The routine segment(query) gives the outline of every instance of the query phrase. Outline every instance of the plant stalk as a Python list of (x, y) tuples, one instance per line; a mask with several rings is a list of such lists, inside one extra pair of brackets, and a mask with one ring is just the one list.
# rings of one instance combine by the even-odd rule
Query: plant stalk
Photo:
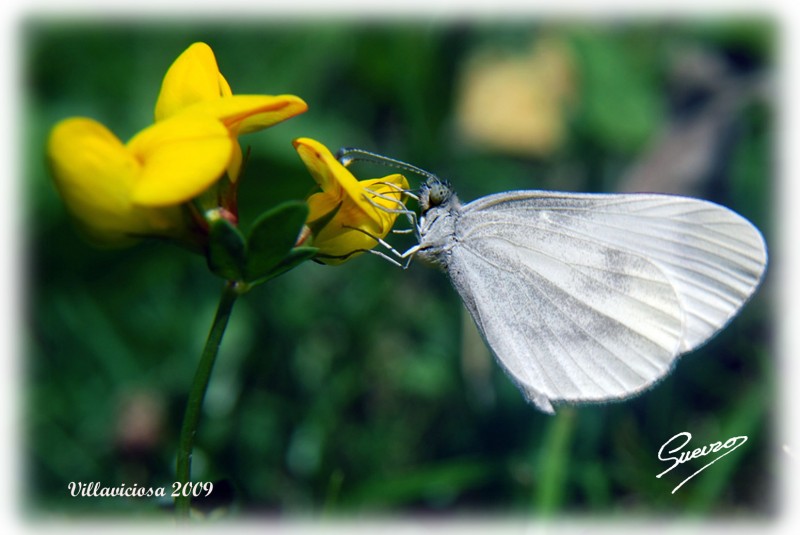
[(192, 383), (184, 416), (180, 437), (176, 470), (176, 480), (179, 484), (178, 495), (175, 499), (175, 508), (177, 517), (180, 521), (189, 519), (191, 489), (186, 490), (187, 484), (190, 480), (192, 453), (202, 407), (204, 399), (222, 338), (228, 323), (234, 303), (239, 294), (236, 282), (229, 281), (225, 286), (220, 299), (214, 321), (212, 325)]

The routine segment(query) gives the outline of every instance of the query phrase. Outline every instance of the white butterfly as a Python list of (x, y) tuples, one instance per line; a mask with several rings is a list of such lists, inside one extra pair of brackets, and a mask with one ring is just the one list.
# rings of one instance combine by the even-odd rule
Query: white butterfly
[[(344, 165), (360, 159), (384, 164), (428, 177), (419, 194), (420, 217), (414, 229), (420, 242), (401, 255), (382, 239), (374, 238), (400, 258), (418, 257), (443, 267), (499, 363), (528, 399), (544, 412), (554, 413), (552, 402), (572, 403), (621, 399), (636, 395), (664, 377), (678, 357), (703, 345), (733, 318), (757, 288), (766, 267), (767, 253), (763, 237), (751, 223), (731, 210), (708, 201), (665, 194), (585, 194), (542, 191), (515, 191), (496, 194), (462, 205), (447, 183), (414, 165), (359, 149), (345, 148), (337, 156)], [(413, 214), (403, 208), (392, 212)]]
[(431, 178), (420, 190), (419, 243), (407, 252), (444, 268), (498, 361), (528, 399), (544, 412), (554, 413), (552, 402), (575, 402), (620, 399), (638, 394), (666, 375), (678, 356), (702, 345), (727, 324), (753, 293), (761, 279), (768, 259), (763, 238), (754, 226), (731, 210), (707, 201), (669, 195), (647, 194), (583, 194), (537, 191), (504, 192), (462, 205), (446, 183)]

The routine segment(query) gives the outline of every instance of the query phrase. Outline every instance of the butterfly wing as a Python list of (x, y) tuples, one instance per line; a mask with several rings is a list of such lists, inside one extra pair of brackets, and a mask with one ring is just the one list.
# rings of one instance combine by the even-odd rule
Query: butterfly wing
[(666, 195), (603, 195), (526, 191), (492, 195), (465, 206), (456, 226), (458, 246), (453, 248), (446, 269), (481, 332), (506, 371), (537, 407), (552, 413), (551, 401), (595, 401), (628, 397), (648, 387), (666, 374), (677, 356), (706, 342), (732, 318), (758, 285), (767, 260), (762, 236), (750, 223), (728, 209), (706, 201)]

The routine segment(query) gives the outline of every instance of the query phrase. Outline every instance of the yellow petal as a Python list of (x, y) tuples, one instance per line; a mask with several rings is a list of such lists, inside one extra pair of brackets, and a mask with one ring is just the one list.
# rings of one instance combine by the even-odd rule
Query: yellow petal
[(345, 229), (332, 236), (327, 236), (321, 235), (313, 240), (312, 246), (319, 248), (316, 259), (326, 264), (333, 265), (337, 265), (357, 256), (368, 250), (372, 249), (377, 245), (376, 241), (363, 233), (352, 229)]
[[(382, 238), (388, 233), (397, 218), (397, 214), (389, 212), (388, 210), (404, 209), (404, 197), (402, 192), (408, 190), (409, 186), (405, 177), (399, 174), (387, 175), (389, 176), (359, 182), (362, 189), (366, 192), (366, 196), (372, 201), (367, 203), (368, 207), (364, 208), (369, 217), (374, 234)], [(386, 209), (381, 209), (373, 204), (380, 205)]]
[(195, 103), (218, 99), (222, 96), (231, 96), (231, 90), (227, 82), (219, 71), (214, 53), (207, 44), (199, 42), (193, 44), (177, 58), (168, 70), (164, 78), (155, 109), (155, 120), (159, 121), (175, 115)]
[(220, 97), (227, 97), (232, 96), (232, 91), (227, 81), (221, 73), (218, 73), (218, 80), (220, 92)]
[(157, 123), (142, 131), (129, 141), (128, 148), (142, 164), (142, 171), (132, 191), (133, 202), (148, 206), (164, 206), (178, 204), (187, 201), (203, 192), (220, 178), (231, 160), (234, 141), (225, 127), (213, 118), (184, 113)]
[(338, 196), (342, 188), (342, 184), (346, 184), (349, 188), (357, 187), (358, 180), (335, 158), (327, 147), (313, 139), (307, 138), (298, 138), (293, 141), (293, 145), (314, 179), (323, 191), (334, 196)]
[(136, 236), (173, 234), (181, 225), (180, 212), (176, 209), (154, 209), (135, 206), (131, 201), (131, 193), (141, 171), (142, 166), (113, 133), (96, 121), (86, 118), (70, 118), (59, 123), (54, 127), (48, 140), (47, 153), (55, 183), (68, 208), (94, 240), (109, 245), (123, 245), (132, 241)]
[(230, 162), (229, 161), (227, 172), (229, 178), (231, 182), (236, 182), (238, 179), (242, 169), (243, 155), (240, 144), (235, 140), (233, 144), (233, 149)]
[[(314, 239), (313, 245), (319, 248), (317, 259), (324, 263), (333, 265), (341, 263), (377, 246), (377, 238), (384, 238), (395, 223), (398, 214), (388, 212), (372, 206), (370, 217), (365, 217), (362, 210), (352, 210), (352, 203), (344, 202), (332, 220), (318, 234)], [(406, 179), (400, 175), (393, 175), (388, 177), (360, 182), (365, 189), (384, 196), (401, 199), (402, 195), (396, 188), (383, 184), (388, 182), (407, 189)], [(324, 215), (335, 207), (334, 200), (322, 192), (313, 195), (307, 200), (310, 211), (309, 222), (312, 214)], [(399, 204), (366, 192), (376, 203), (391, 209), (402, 208)], [(355, 219), (352, 215), (359, 215)]]
[[(385, 195), (389, 194), (398, 201), (402, 197), (398, 189), (408, 190), (408, 182), (401, 174), (394, 174), (386, 177), (359, 182), (346, 167), (341, 164), (323, 144), (308, 138), (298, 138), (293, 143), (298, 153), (322, 191), (339, 200), (346, 199), (337, 217), (345, 221), (351, 226), (382, 232), (387, 227), (385, 222), (390, 214), (376, 207), (368, 199), (391, 209), (399, 208), (398, 204), (369, 194), (369, 189)], [(394, 186), (382, 185), (386, 183), (393, 184)]]
[[(359, 182), (349, 193), (343, 189), (343, 195), (334, 197), (334, 202), (341, 202), (341, 207), (332, 221), (325, 229), (329, 231), (337, 227), (342, 228), (356, 228), (378, 237), (383, 238), (391, 228), (397, 215), (387, 211), (386, 209), (395, 209), (403, 207), (389, 200), (380, 198), (380, 195), (400, 200), (403, 196), (398, 190), (382, 183), (388, 181), (402, 183), (405, 179), (400, 175), (391, 175), (383, 178)], [(372, 203), (378, 204), (384, 208), (376, 206)], [(353, 199), (358, 197), (358, 203)], [(376, 245), (373, 240), (372, 246)]]
[(234, 117), (225, 124), (234, 125), (238, 134), (245, 134), (261, 130), (308, 111), (308, 104), (299, 97), (292, 95), (279, 95), (275, 96), (259, 95), (235, 95), (229, 99), (240, 100), (251, 105), (251, 112), (240, 116), (242, 118)]
[[(360, 226), (363, 219), (375, 220), (384, 216), (386, 212), (375, 207), (368, 199), (375, 200), (375, 195), (367, 195), (365, 188), (379, 188), (381, 193), (386, 193), (391, 189), (398, 199), (402, 196), (390, 186), (378, 186), (383, 182), (389, 182), (402, 189), (408, 189), (408, 183), (402, 175), (396, 174), (381, 178), (359, 182), (347, 168), (340, 163), (322, 143), (308, 138), (300, 138), (293, 141), (295, 148), (314, 179), (323, 191), (335, 197), (349, 199), (349, 203), (345, 203), (339, 216), (348, 220), (355, 226)], [(380, 199), (380, 204), (392, 208), (398, 208), (393, 202)]]
[(343, 165), (339, 163), (325, 146), (309, 138), (301, 138), (293, 141), (298, 153), (323, 191), (312, 195), (307, 200), (309, 211), (308, 223), (313, 222), (323, 217), (338, 206), (335, 216), (315, 235), (313, 245), (319, 248), (318, 260), (330, 264), (337, 264), (377, 245), (376, 239), (385, 237), (397, 218), (397, 214), (387, 211), (402, 208), (403, 191), (408, 189), (407, 179), (399, 174), (359, 182)]
[(331, 211), (341, 207), (341, 200), (324, 192), (320, 192), (310, 195), (306, 201), (309, 211), (307, 219), (307, 223), (313, 223), (322, 218), (329, 215)]
[(199, 102), (184, 109), (185, 112), (209, 115), (218, 119), (235, 135), (246, 134), (269, 127), (308, 110), (307, 104), (297, 96), (291, 95), (234, 95), (229, 97)]

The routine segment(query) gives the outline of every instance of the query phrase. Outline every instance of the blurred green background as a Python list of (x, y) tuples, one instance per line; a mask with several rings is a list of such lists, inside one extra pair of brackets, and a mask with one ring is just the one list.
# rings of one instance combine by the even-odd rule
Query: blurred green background
[[(240, 187), (243, 226), (270, 205), (307, 196), (314, 184), (290, 144), (294, 137), (309, 136), (331, 147), (356, 146), (408, 161), (450, 179), (463, 201), (514, 188), (586, 191), (661, 191), (696, 195), (725, 204), (756, 223), (770, 244), (775, 234), (771, 196), (775, 178), (772, 86), (777, 36), (772, 21), (754, 19), (581, 21), (533, 19), (308, 21), (252, 17), (225, 21), (28, 19), (23, 26), (24, 178), (27, 254), (24, 412), (25, 502), (31, 514), (167, 515), (157, 499), (71, 498), (66, 487), (71, 481), (170, 487), (185, 398), (222, 286), (198, 256), (163, 243), (144, 243), (127, 250), (97, 250), (86, 244), (74, 228), (49, 179), (43, 149), (49, 129), (60, 119), (79, 114), (100, 120), (125, 141), (150, 122), (165, 69), (193, 41), (209, 42), (234, 93), (296, 93), (309, 103), (309, 112), (274, 128), (240, 139), (252, 152)], [(560, 409), (554, 418), (532, 408), (493, 361), (443, 274), (415, 263), (406, 272), (368, 254), (335, 268), (307, 263), (251, 292), (237, 303), (210, 385), (194, 457), (194, 478), (228, 488), (232, 515), (482, 514), (652, 516), (769, 516), (776, 511), (775, 353), (772, 343), (774, 307), (770, 272), (759, 292), (723, 333), (695, 353), (683, 357), (672, 374), (641, 397), (624, 402)], [(681, 431), (692, 432), (694, 448), (736, 435), (748, 435), (748, 442), (671, 494), (673, 487), (704, 464), (696, 460), (657, 479), (667, 465), (655, 458), (660, 445)], [(364, 179), (392, 171), (360, 164), (352, 169)]]

